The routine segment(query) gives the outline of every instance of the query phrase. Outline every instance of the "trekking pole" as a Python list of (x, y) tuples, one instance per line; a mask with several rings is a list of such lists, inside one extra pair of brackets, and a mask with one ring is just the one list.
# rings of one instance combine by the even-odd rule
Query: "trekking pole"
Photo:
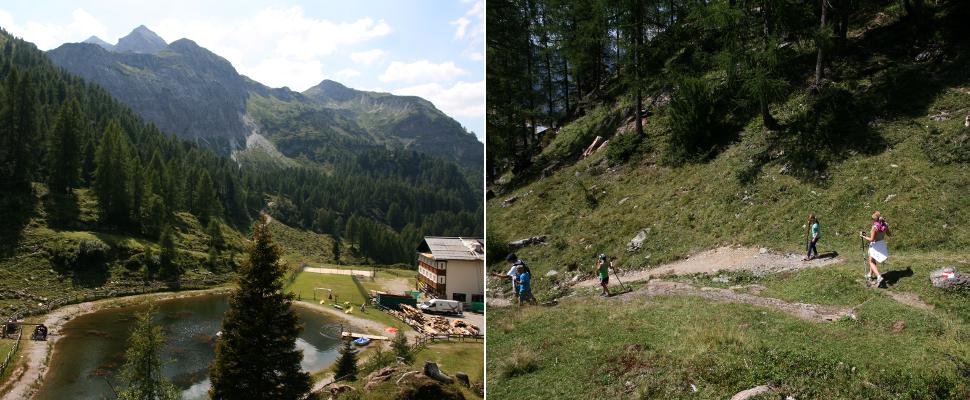
[[(617, 281), (625, 291), (629, 291), (629, 287), (628, 289), (625, 284), (621, 281), (618, 275), (615, 267), (614, 266), (613, 271), (614, 275)], [(612, 262), (614, 260), (611, 260), (611, 264)]]
[[(866, 242), (865, 238), (861, 238), (861, 247), (865, 268), (864, 270), (866, 278), (866, 285), (869, 286), (870, 282), (869, 276), (870, 274), (870, 266), (868, 260), (868, 253), (866, 247)], [(860, 232), (860, 236), (863, 234)]]

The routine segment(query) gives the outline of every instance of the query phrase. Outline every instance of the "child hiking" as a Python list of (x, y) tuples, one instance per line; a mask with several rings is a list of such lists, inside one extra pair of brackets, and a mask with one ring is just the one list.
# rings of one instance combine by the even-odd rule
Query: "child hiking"
[(807, 256), (801, 261), (809, 261), (815, 259), (818, 255), (816, 245), (820, 237), (820, 225), (814, 213), (811, 213), (808, 218), (807, 226), (808, 225), (807, 237), (808, 240), (807, 245)]
[(531, 274), (527, 267), (526, 267), (524, 263), (515, 266), (518, 275), (515, 280), (518, 285), (519, 304), (528, 303), (535, 304), (536, 302), (531, 290)]
[(860, 232), (860, 237), (869, 242), (868, 251), (868, 256), (869, 270), (866, 274), (867, 281), (875, 277), (875, 286), (879, 288), (884, 280), (878, 269), (877, 263), (884, 263), (888, 257), (888, 248), (886, 242), (886, 237), (891, 236), (891, 233), (888, 224), (879, 211), (875, 211), (872, 215), (872, 226), (867, 237), (864, 232)]
[(598, 272), (601, 288), (602, 286), (603, 291), (601, 295), (607, 297), (611, 295), (608, 288), (609, 278), (609, 268), (613, 267), (612, 261), (608, 261), (605, 254), (599, 254), (596, 266)]

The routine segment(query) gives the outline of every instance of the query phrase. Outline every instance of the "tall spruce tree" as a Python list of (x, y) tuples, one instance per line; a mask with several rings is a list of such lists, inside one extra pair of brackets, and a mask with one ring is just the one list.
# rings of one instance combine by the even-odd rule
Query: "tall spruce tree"
[(342, 348), (339, 351), (340, 355), (333, 367), (334, 375), (334, 380), (343, 380), (354, 381), (358, 372), (357, 359), (357, 352), (353, 347), (350, 340), (343, 340)]
[(222, 323), (222, 335), (217, 342), (215, 359), (210, 369), (211, 388), (209, 394), (214, 400), (231, 399), (271, 399), (278, 400), (301, 399), (310, 391), (311, 383), (309, 375), (301, 370), (300, 363), (303, 354), (294, 345), (301, 328), (297, 317), (291, 308), (292, 295), (283, 291), (283, 268), (279, 263), (279, 250), (273, 242), (264, 216), (253, 226), (254, 241), (249, 250), (249, 256), (238, 272), (238, 289), (233, 295)]
[(130, 153), (128, 149), (127, 137), (116, 120), (112, 120), (107, 127), (99, 145), (95, 158), (96, 168), (94, 175), (94, 192), (98, 198), (102, 214), (102, 220), (112, 225), (124, 225), (128, 223), (130, 196), (130, 174), (129, 161)]
[(85, 122), (78, 103), (76, 99), (72, 99), (62, 104), (49, 139), (48, 158), (48, 169), (49, 175), (48, 182), (49, 190), (53, 193), (64, 193), (78, 186), (81, 157), (81, 151), (80, 140), (83, 136)]
[(124, 387), (118, 394), (118, 398), (122, 400), (180, 400), (181, 395), (176, 387), (162, 376), (162, 356), (161, 352), (165, 339), (160, 327), (152, 323), (152, 318), (155, 312), (155, 307), (153, 303), (149, 303), (149, 307), (146, 311), (139, 313), (134, 327), (129, 338), (125, 357), (126, 361), (121, 370), (121, 377)]
[(38, 107), (35, 93), (29, 76), (22, 76), (15, 67), (12, 67), (4, 82), (4, 91), (3, 96), (0, 100), (0, 190), (27, 191), (30, 187), (30, 174), (32, 166), (33, 152), (31, 144), (36, 140), (37, 127), (36, 112)]
[(195, 203), (193, 209), (200, 221), (208, 222), (210, 218), (217, 215), (221, 212), (215, 190), (214, 184), (208, 171), (202, 171), (197, 181), (193, 191), (193, 199)]
[(174, 233), (172, 226), (165, 226), (161, 231), (160, 240), (159, 238), (160, 252), (159, 259), (161, 270), (161, 275), (167, 278), (179, 275), (178, 274), (178, 267), (175, 262), (176, 253)]

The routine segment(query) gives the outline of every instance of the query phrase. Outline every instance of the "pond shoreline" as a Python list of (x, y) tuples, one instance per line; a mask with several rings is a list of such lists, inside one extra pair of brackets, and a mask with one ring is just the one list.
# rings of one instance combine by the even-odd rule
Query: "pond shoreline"
[(227, 294), (236, 290), (231, 287), (219, 287), (207, 289), (172, 292), (161, 292), (119, 297), (69, 305), (57, 309), (47, 314), (28, 319), (40, 322), (48, 327), (50, 333), (47, 341), (33, 341), (28, 339), (21, 343), (19, 354), (11, 368), (10, 374), (0, 386), (1, 400), (13, 400), (28, 399), (35, 395), (48, 371), (48, 364), (51, 359), (54, 346), (61, 336), (60, 330), (67, 322), (79, 316), (107, 309), (139, 304), (149, 299), (157, 300), (167, 300), (208, 295)]

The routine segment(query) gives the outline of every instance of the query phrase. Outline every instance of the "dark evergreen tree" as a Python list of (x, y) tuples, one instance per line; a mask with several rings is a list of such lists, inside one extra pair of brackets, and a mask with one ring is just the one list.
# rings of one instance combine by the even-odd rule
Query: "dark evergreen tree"
[(32, 162), (34, 156), (31, 144), (37, 141), (37, 126), (36, 115), (38, 106), (31, 79), (27, 76), (23, 76), (16, 67), (10, 67), (3, 85), (4, 87), (3, 96), (0, 100), (0, 189), (16, 191), (27, 191), (30, 187), (30, 174), (34, 166)]
[(333, 367), (334, 375), (334, 380), (341, 380), (354, 381), (358, 372), (357, 359), (357, 351), (353, 347), (351, 340), (343, 340), (342, 346), (339, 351), (340, 355)]
[(78, 186), (81, 158), (81, 139), (84, 135), (85, 119), (80, 110), (79, 104), (74, 98), (62, 104), (49, 139), (48, 156), (48, 186), (51, 193), (65, 193)]
[(117, 121), (111, 121), (107, 127), (98, 148), (95, 161), (97, 166), (94, 175), (94, 191), (99, 201), (103, 221), (118, 226), (125, 225), (128, 221), (130, 197), (130, 182), (129, 153), (127, 138)]
[(405, 334), (399, 330), (392, 341), (391, 346), (394, 353), (397, 358), (404, 363), (409, 364), (414, 361), (414, 355)]
[(209, 221), (211, 217), (216, 216), (221, 213), (214, 185), (212, 179), (207, 171), (202, 171), (196, 183), (193, 193), (193, 200), (195, 203), (193, 209), (200, 221), (204, 222)]
[(176, 277), (179, 273), (179, 267), (176, 262), (177, 251), (175, 245), (174, 229), (170, 226), (165, 226), (161, 231), (159, 242), (160, 249), (159, 260), (161, 275), (166, 278)]
[(293, 295), (283, 291), (284, 268), (279, 263), (279, 251), (273, 242), (265, 218), (253, 225), (253, 243), (250, 248), (248, 258), (238, 271), (238, 290), (232, 295), (229, 308), (222, 322), (222, 334), (216, 344), (216, 356), (210, 369), (211, 387), (209, 394), (214, 399), (272, 399), (276, 400), (301, 399), (309, 392), (311, 383), (309, 375), (301, 370), (300, 363), (303, 354), (294, 345), (301, 328), (297, 317), (291, 308)]

